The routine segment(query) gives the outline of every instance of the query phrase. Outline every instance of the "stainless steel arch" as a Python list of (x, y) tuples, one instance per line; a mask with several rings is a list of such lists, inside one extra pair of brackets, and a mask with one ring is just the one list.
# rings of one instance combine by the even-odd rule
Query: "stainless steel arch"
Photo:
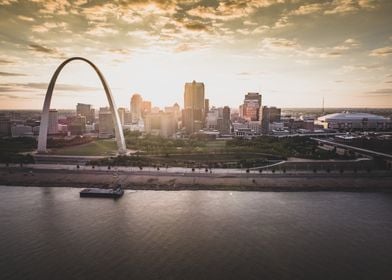
[(126, 147), (123, 133), (117, 109), (110, 89), (103, 75), (97, 67), (90, 61), (82, 57), (73, 57), (66, 60), (60, 65), (58, 67), (52, 77), (47, 90), (44, 102), (41, 120), (39, 135), (37, 153), (47, 153), (47, 136), (48, 130), (49, 112), (50, 104), (52, 96), (56, 81), (61, 71), (65, 65), (72, 61), (76, 60), (80, 60), (85, 62), (89, 64), (95, 71), (99, 77), (101, 81), (107, 97), (110, 107), (111, 113), (112, 113), (115, 131), (115, 135), (119, 153), (124, 155), (126, 152)]

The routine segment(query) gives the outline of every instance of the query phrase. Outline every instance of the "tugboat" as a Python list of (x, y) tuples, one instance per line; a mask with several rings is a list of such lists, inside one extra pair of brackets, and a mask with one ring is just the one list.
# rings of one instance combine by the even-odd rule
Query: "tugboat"
[(107, 189), (101, 188), (87, 188), (80, 191), (80, 197), (90, 197), (109, 198), (119, 198), (123, 196), (124, 192), (123, 188), (122, 190), (120, 183), (116, 187)]

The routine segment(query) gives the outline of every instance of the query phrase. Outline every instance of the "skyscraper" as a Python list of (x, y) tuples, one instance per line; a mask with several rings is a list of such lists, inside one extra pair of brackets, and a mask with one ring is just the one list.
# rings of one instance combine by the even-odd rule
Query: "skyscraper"
[(221, 134), (230, 134), (231, 131), (230, 126), (230, 108), (227, 106), (226, 105), (223, 109), (222, 124), (221, 131), (220, 129)]
[(120, 107), (119, 109), (118, 107), (118, 112), (121, 125), (124, 125), (125, 123), (125, 119), (126, 109), (122, 107)]
[(143, 102), (142, 98), (139, 94), (135, 93), (136, 94), (133, 94), (131, 98), (131, 102), (130, 106), (132, 117), (132, 121), (133, 123), (137, 123), (141, 120), (142, 116), (142, 108)]
[(205, 118), (205, 92), (204, 83), (197, 83), (195, 80), (191, 83), (185, 83), (184, 98), (183, 123), (188, 134), (190, 134), (202, 128), (204, 124)]
[(167, 113), (172, 113), (174, 116), (176, 130), (178, 127), (178, 123), (181, 116), (180, 106), (176, 103), (172, 106), (166, 106), (164, 112)]
[(57, 134), (58, 132), (58, 111), (54, 109), (51, 109), (49, 112), (48, 129), (48, 134)]
[(143, 100), (142, 103), (142, 117), (144, 118), (146, 114), (150, 113), (152, 109), (152, 105), (151, 101), (147, 101)]
[(260, 110), (262, 103), (262, 98), (260, 94), (255, 92), (249, 92), (245, 97), (243, 106), (242, 111), (243, 109), (243, 116), (246, 120), (251, 121), (259, 121), (260, 119), (259, 114), (260, 116)]
[(148, 134), (159, 135), (166, 138), (171, 137), (175, 134), (176, 130), (176, 122), (175, 118), (174, 113), (170, 112), (170, 113), (160, 111), (162, 112), (154, 113), (150, 113), (146, 114), (145, 121), (145, 132)]
[(262, 133), (264, 134), (268, 134), (269, 132), (269, 127), (270, 123), (277, 122), (279, 122), (281, 118), (281, 108), (263, 106), (261, 112), (261, 121)]
[(92, 124), (94, 122), (95, 118), (95, 111), (90, 104), (77, 103), (76, 110), (76, 114), (79, 115), (86, 117), (86, 121), (88, 124)]
[(78, 116), (71, 116), (67, 117), (67, 126), (68, 130), (71, 134), (72, 135), (83, 135), (86, 131), (86, 117), (81, 115), (76, 115)]
[(105, 108), (100, 108), (99, 113), (99, 138), (109, 138), (113, 136), (114, 136), (114, 126), (112, 114), (110, 110), (110, 108), (104, 107)]
[(209, 111), (209, 99), (205, 99), (204, 104), (205, 104), (204, 108), (205, 112), (205, 116), (206, 118)]

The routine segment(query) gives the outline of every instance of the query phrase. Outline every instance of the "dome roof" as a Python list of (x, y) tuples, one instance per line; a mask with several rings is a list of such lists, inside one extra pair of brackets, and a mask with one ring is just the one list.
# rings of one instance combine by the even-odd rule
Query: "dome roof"
[(319, 121), (328, 122), (335, 121), (340, 121), (344, 122), (351, 121), (364, 121), (362, 120), (366, 119), (369, 121), (384, 121), (388, 120), (388, 119), (382, 116), (366, 113), (359, 113), (343, 112), (341, 113), (335, 113), (326, 115), (318, 118)]

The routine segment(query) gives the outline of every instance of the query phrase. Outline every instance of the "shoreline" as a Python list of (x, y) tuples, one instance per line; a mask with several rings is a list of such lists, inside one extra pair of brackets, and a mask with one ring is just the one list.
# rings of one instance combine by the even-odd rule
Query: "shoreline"
[(365, 173), (323, 174), (319, 173), (315, 174), (235, 174), (222, 174), (162, 173), (143, 171), (145, 172), (127, 172), (119, 171), (111, 173), (106, 171), (69, 170), (59, 169), (34, 169), (33, 174), (30, 168), (0, 168), (0, 185), (10, 186), (61, 187), (83, 188), (88, 187), (109, 187), (115, 184), (121, 184), (124, 189), (131, 190), (156, 190), (161, 191), (200, 190), (239, 191), (291, 192), (300, 191), (333, 191), (366, 192), (392, 192), (392, 172), (375, 172), (371, 174)]

